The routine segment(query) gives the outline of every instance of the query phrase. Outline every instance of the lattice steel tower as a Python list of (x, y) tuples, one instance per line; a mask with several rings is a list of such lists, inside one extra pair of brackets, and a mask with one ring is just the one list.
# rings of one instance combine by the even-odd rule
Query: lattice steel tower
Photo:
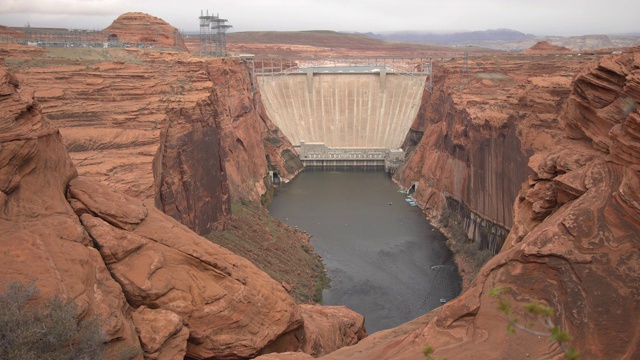
[(222, 57), (226, 56), (226, 31), (233, 26), (227, 24), (228, 20), (224, 19), (220, 19), (218, 14), (214, 15), (213, 14), (209, 15), (209, 11), (207, 9), (205, 14), (201, 9), (200, 24), (200, 56), (218, 57)]

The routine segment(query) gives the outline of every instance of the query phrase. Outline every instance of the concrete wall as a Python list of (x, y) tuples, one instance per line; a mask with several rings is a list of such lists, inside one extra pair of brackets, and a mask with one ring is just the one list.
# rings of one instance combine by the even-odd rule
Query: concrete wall
[(278, 126), (294, 145), (299, 145), (301, 140), (308, 142), (322, 143), (330, 147), (399, 148), (403, 141), (417, 113), (422, 95), (424, 78), (393, 74), (367, 73), (347, 74), (343, 73), (295, 74), (257, 77), (264, 105), (271, 120)]

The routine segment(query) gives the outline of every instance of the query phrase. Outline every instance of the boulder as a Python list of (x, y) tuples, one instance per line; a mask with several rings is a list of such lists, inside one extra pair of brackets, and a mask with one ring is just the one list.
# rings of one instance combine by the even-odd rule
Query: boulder
[(170, 311), (159, 309), (150, 309), (144, 306), (140, 306), (132, 315), (134, 324), (139, 335), (142, 347), (145, 353), (145, 359), (185, 359), (187, 341), (189, 334), (188, 328), (183, 327), (182, 320), (178, 315)]
[(103, 256), (112, 275), (121, 286), (129, 304), (136, 308), (146, 306), (151, 308), (170, 311), (181, 317), (189, 332), (187, 356), (197, 359), (215, 357), (228, 358), (252, 356), (278, 340), (280, 336), (301, 327), (302, 319), (293, 301), (280, 284), (258, 269), (250, 262), (199, 236), (183, 225), (154, 208), (152, 204), (144, 204), (137, 200), (120, 196), (101, 186), (92, 187), (92, 198), (111, 199), (112, 208), (147, 208), (147, 216), (132, 230), (125, 226), (120, 227), (108, 221), (112, 213), (95, 204), (73, 196), (88, 186), (82, 179), (71, 180), (69, 196), (82, 204), (80, 215), (83, 224)]

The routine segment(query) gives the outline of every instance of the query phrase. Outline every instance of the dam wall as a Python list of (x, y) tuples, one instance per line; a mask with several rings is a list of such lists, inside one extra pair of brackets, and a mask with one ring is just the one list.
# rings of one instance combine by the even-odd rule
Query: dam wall
[(303, 141), (310, 143), (324, 143), (327, 147), (338, 148), (380, 148), (395, 149), (400, 148), (409, 129), (417, 114), (424, 89), (425, 76), (413, 76), (381, 71), (361, 73), (337, 72), (333, 71), (297, 73), (270, 76), (266, 75), (256, 77), (262, 96), (262, 100), (269, 117), (282, 131), (294, 145), (298, 145)]

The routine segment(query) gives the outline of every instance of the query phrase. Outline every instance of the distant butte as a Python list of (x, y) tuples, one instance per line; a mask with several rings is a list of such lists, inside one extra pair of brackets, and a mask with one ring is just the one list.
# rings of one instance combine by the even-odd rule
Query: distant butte
[(556, 53), (571, 52), (572, 50), (566, 47), (551, 44), (546, 41), (541, 41), (521, 53), (526, 54), (547, 54)]
[(186, 47), (179, 30), (160, 18), (141, 12), (129, 12), (118, 17), (109, 27), (105, 28), (103, 32), (108, 34), (109, 40), (130, 43), (144, 43), (155, 44), (162, 47), (172, 47), (177, 49), (186, 51)]

